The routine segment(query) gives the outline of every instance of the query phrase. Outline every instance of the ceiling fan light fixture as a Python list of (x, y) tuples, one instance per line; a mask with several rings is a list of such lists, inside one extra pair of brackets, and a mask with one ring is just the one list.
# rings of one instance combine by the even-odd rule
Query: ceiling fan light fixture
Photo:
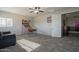
[(35, 10), (34, 13), (38, 13), (40, 11)]
[(29, 12), (32, 13), (39, 14), (40, 12), (42, 12), (40, 13), (45, 12), (39, 8), (41, 7), (36, 7), (32, 8), (28, 8), (33, 11)]

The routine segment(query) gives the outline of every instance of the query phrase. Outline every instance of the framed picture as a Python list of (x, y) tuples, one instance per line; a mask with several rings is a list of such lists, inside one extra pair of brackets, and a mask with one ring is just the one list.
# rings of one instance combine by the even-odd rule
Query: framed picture
[(50, 17), (47, 17), (47, 23), (52, 23), (52, 16), (48, 16)]

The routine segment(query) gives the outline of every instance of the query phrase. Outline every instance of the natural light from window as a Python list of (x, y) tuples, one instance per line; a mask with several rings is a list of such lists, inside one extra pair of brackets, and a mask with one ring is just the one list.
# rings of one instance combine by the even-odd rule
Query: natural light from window
[(0, 27), (12, 27), (13, 25), (13, 19), (11, 18), (6, 18), (0, 17)]

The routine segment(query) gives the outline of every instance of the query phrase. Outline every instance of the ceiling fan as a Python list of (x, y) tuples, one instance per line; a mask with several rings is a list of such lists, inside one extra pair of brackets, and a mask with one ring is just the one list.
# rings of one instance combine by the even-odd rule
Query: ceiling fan
[(30, 11), (31, 9), (30, 13), (34, 13), (39, 14), (40, 12), (43, 13), (44, 11), (40, 9), (42, 8), (38, 7), (35, 7), (33, 8), (29, 8)]

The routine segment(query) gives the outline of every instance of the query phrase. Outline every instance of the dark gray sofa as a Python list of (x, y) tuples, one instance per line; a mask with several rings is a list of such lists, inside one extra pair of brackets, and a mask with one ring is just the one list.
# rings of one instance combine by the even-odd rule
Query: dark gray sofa
[(2, 32), (0, 32), (0, 48), (3, 48), (15, 45), (16, 43), (16, 35), (14, 34), (2, 34)]

